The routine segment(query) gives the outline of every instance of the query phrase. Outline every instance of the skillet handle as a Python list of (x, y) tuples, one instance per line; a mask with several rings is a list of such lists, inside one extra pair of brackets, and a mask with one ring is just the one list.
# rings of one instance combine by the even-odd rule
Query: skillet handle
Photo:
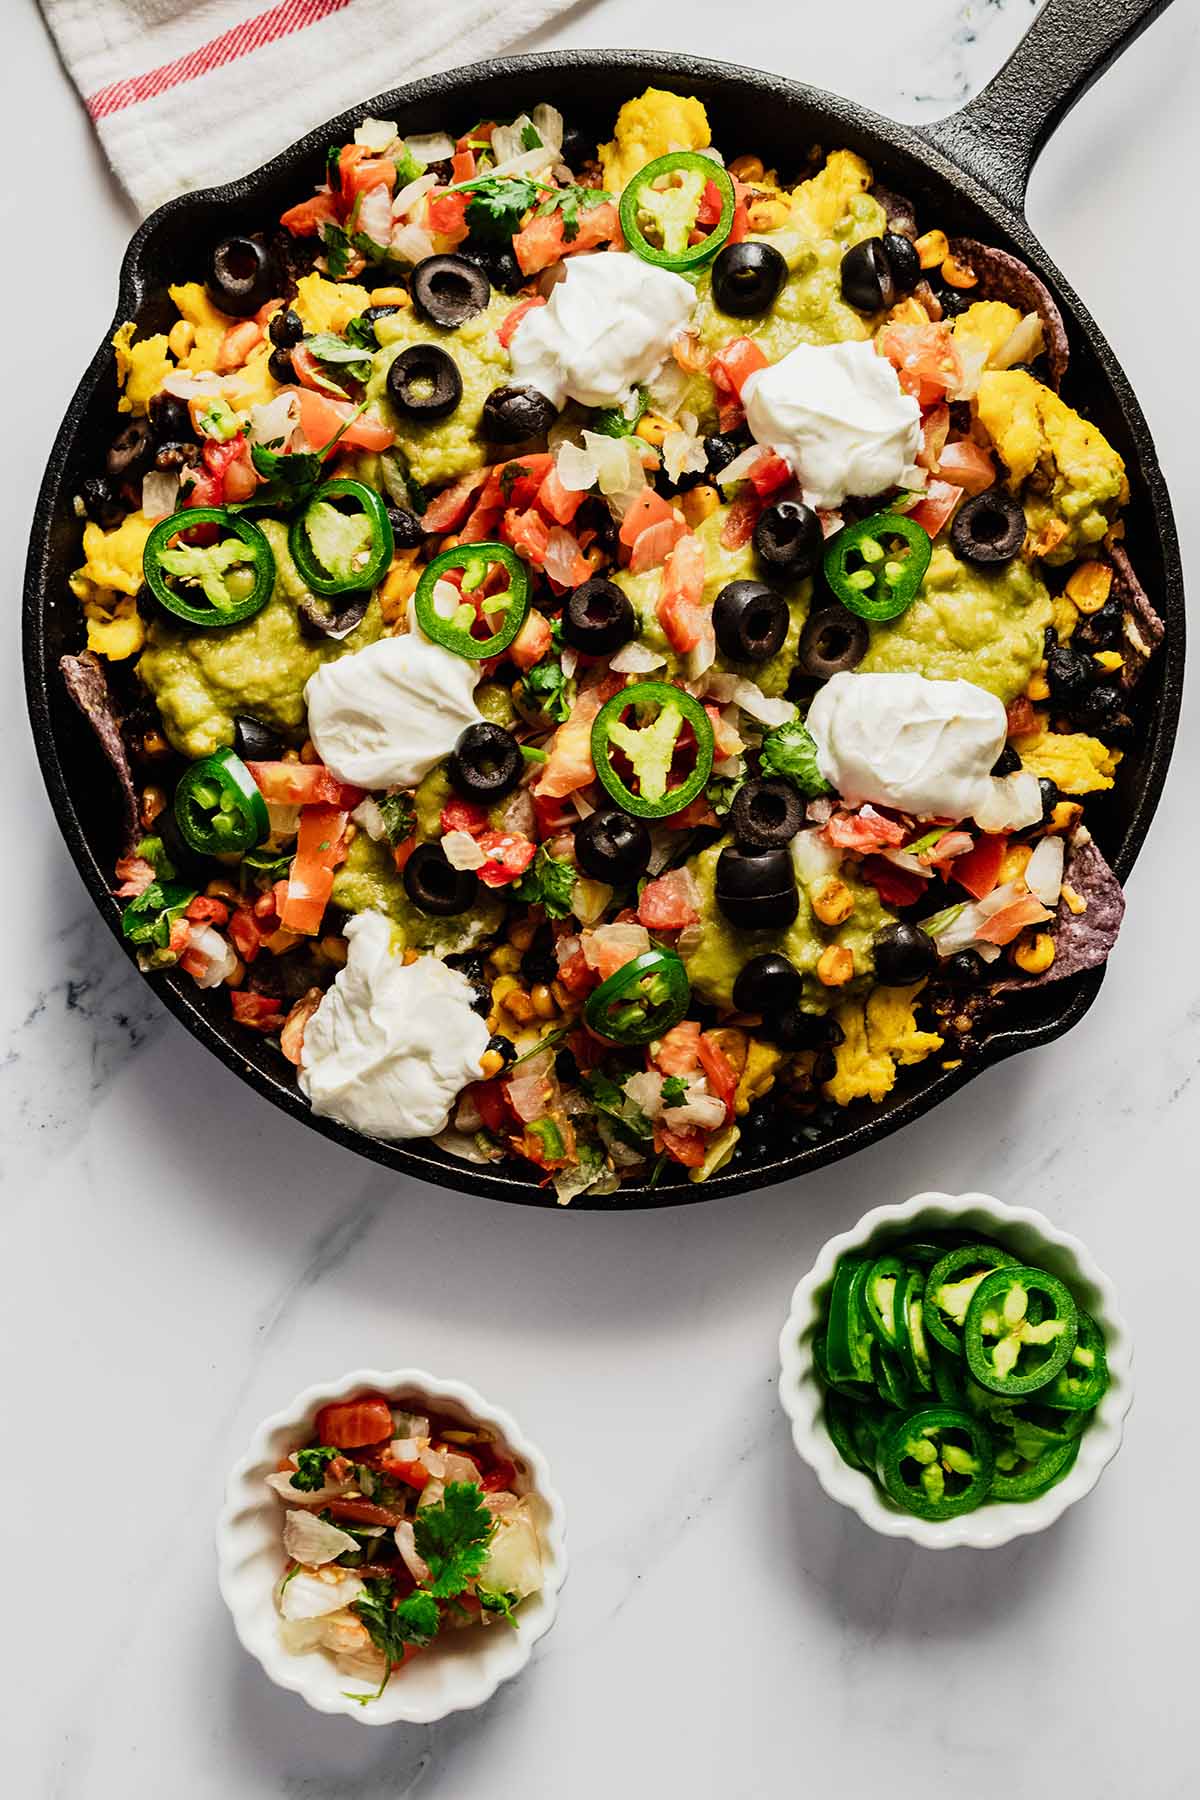
[(1064, 116), (1115, 59), (1164, 10), (1171, 0), (1050, 0), (1002, 69), (966, 107), (921, 130), (938, 150), (1021, 213), (1029, 177), (1041, 149)]

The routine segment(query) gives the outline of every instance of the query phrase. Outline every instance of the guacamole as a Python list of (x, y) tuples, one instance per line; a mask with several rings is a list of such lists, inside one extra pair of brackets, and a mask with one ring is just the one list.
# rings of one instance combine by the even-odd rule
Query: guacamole
[[(766, 696), (782, 696), (796, 659), (798, 640), (808, 611), (812, 589), (811, 579), (798, 582), (772, 581), (788, 598), (790, 617), (788, 633), (778, 653), (766, 663), (732, 663), (718, 650), (713, 666), (717, 670), (743, 676), (756, 683)], [(732, 551), (720, 542), (729, 509), (723, 506), (702, 522), (697, 532), (705, 557), (705, 602), (712, 603), (722, 588), (736, 579), (762, 579), (750, 542)], [(666, 673), (674, 677), (682, 670), (682, 659), (669, 645), (655, 612), (663, 581), (660, 567), (635, 575), (626, 570), (613, 570), (611, 578), (629, 597), (639, 618), (639, 640), (666, 658)]]
[(351, 914), (372, 909), (385, 913), (395, 926), (404, 946), (445, 956), (469, 951), (500, 928), (504, 909), (503, 898), (484, 889), (473, 908), (446, 919), (423, 914), (409, 903), (400, 873), (396, 869), (389, 844), (374, 841), (362, 830), (351, 841), (346, 862), (336, 871), (332, 893), (333, 903)]
[(915, 672), (931, 679), (965, 679), (993, 694), (1007, 705), (1023, 691), (1043, 654), (1044, 633), (1053, 613), (1050, 595), (1030, 564), (1019, 557), (993, 572), (961, 563), (947, 545), (936, 544), (919, 594), (910, 607), (894, 623), (871, 625), (869, 649), (857, 669), (862, 673)]
[[(375, 333), (381, 346), (364, 393), (369, 405), (395, 430), (402, 443), (412, 478), (422, 486), (444, 484), (479, 467), (487, 452), (477, 433), (483, 408), (490, 391), (508, 381), (511, 371), (509, 356), (495, 334), (515, 302), (509, 297), (495, 292), (488, 307), (454, 331), (425, 322), (410, 307), (378, 321)], [(436, 344), (452, 356), (462, 378), (463, 396), (458, 406), (447, 418), (426, 423), (397, 415), (387, 392), (387, 372), (398, 353), (416, 344)]]
[[(823, 926), (812, 911), (805, 877), (798, 876), (800, 908), (797, 918), (785, 931), (745, 931), (732, 926), (715, 901), (716, 866), (724, 843), (718, 842), (687, 862), (699, 888), (703, 935), (694, 950), (684, 958), (694, 992), (701, 1000), (726, 1009), (733, 1007), (732, 987), (741, 968), (751, 957), (770, 951), (783, 953), (805, 978), (800, 1005), (804, 1010), (822, 1014), (864, 989), (873, 969), (873, 940), (877, 932), (896, 917), (881, 905), (876, 889), (856, 879), (848, 864), (843, 864), (839, 876), (854, 898), (854, 911), (840, 927)], [(819, 957), (829, 945), (845, 946), (853, 952), (855, 973), (852, 983), (836, 988), (825, 987), (814, 974)], [(809, 884), (814, 887), (830, 877), (822, 875)]]
[(147, 647), (138, 662), (138, 674), (158, 707), (167, 739), (179, 752), (195, 760), (233, 742), (235, 714), (248, 713), (282, 732), (302, 739), (305, 716), (303, 686), (322, 664), (362, 648), (382, 635), (382, 617), (373, 598), (361, 623), (342, 641), (303, 634), (295, 604), (308, 593), (288, 551), (286, 526), (267, 518), (259, 523), (270, 541), (276, 564), (276, 586), (265, 608), (244, 624), (222, 629), (183, 630), (158, 619), (150, 627)]

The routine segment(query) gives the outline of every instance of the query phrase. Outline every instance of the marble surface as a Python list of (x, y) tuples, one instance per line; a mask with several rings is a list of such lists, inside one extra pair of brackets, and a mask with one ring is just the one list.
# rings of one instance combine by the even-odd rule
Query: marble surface
[[(1176, 1284), (1199, 1256), (1197, 1110), (1195, 722), (1185, 715), (1173, 778), (1130, 889), (1130, 919), (1099, 1000), (1075, 1036), (997, 1071), (900, 1137), (806, 1182), (695, 1209), (632, 1217), (528, 1214), (402, 1182), (307, 1134), (234, 1081), (173, 1022), (114, 952), (53, 829), (25, 725), (13, 628), (0, 703), (9, 881), (0, 1050), (0, 1167), (4, 1182), (5, 1701), (0, 1720), (6, 1791), (19, 1800), (475, 1799), (501, 1791), (602, 1800), (614, 1792), (766, 1800), (804, 1790), (910, 1800), (936, 1792), (1180, 1800), (1195, 1793), (1195, 1304)], [(1092, 1497), (1047, 1535), (999, 1552), (936, 1556), (875, 1537), (825, 1498), (793, 1455), (775, 1394), (775, 1340), (793, 1286), (823, 1240), (876, 1202), (928, 1187), (978, 1187), (1038, 1205), (1085, 1239), (1116, 1280), (1137, 1339), (1138, 1395), (1124, 1451)], [(514, 1411), (549, 1455), (569, 1509), (571, 1570), (559, 1623), (523, 1679), (474, 1716), (378, 1734), (318, 1716), (271, 1686), (239, 1649), (215, 1587), (212, 1530), (225, 1473), (258, 1419), (312, 1380), (360, 1364), (411, 1364), (462, 1376)], [(1200, 261), (1177, 191), (1200, 157), (1200, 20), (1182, 3), (1155, 26), (1066, 122), (1033, 179), (1030, 219), (1111, 335), (1153, 423), (1190, 560), (1200, 552), (1194, 469), (1194, 334), (1173, 327), (1195, 300)], [(59, 413), (107, 321), (129, 219), (28, 0), (8, 0), (2, 77), (11, 174), (4, 187), (6, 382), (4, 586), (15, 612), (26, 522)], [(547, 42), (694, 46), (802, 76), (908, 118), (938, 116), (982, 83), (1026, 25), (1026, 0), (844, 1), (825, 9), (705, 0), (606, 0), (567, 15)], [(61, 250), (44, 262), (21, 249), (50, 211)]]

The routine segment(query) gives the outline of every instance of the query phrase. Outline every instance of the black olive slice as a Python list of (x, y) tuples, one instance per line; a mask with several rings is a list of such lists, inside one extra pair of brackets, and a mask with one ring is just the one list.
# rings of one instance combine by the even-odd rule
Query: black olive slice
[(906, 985), (917, 981), (929, 974), (937, 963), (937, 951), (934, 942), (919, 926), (906, 922), (900, 922), (885, 927), (876, 935), (873, 948), (875, 973), (879, 981), (886, 985)]
[(488, 396), (482, 409), (481, 432), (490, 443), (514, 445), (545, 436), (558, 415), (557, 409), (549, 398), (531, 385), (511, 384), (496, 388)]
[(232, 236), (218, 243), (211, 251), (205, 285), (213, 302), (220, 310), (237, 317), (248, 317), (256, 312), (271, 298), (278, 280), (273, 259), (266, 245), (258, 237)]
[(292, 307), (284, 307), (273, 315), (269, 324), (268, 333), (271, 343), (278, 348), (291, 349), (298, 345), (305, 335), (304, 326), (299, 314)]
[(730, 809), (730, 824), (740, 846), (756, 850), (772, 849), (785, 845), (796, 835), (804, 821), (804, 806), (797, 791), (790, 783), (780, 780), (753, 779), (743, 783), (736, 793)]
[(730, 316), (741, 318), (750, 317), (766, 312), (773, 304), (787, 280), (788, 271), (784, 256), (773, 246), (759, 240), (745, 240), (721, 249), (712, 267), (712, 298), (720, 311)]
[(447, 763), (451, 782), (466, 797), (488, 804), (501, 798), (518, 785), (524, 766), (519, 745), (511, 733), (500, 725), (487, 721), (467, 727), (460, 735)]
[(462, 256), (445, 254), (428, 257), (414, 266), (410, 281), (410, 290), (414, 308), (420, 317), (437, 326), (455, 330), (489, 306), (491, 286), (487, 276), (477, 264)]
[(453, 868), (439, 844), (425, 843), (417, 846), (405, 864), (402, 879), (408, 897), (418, 909), (430, 915), (447, 917), (463, 912), (474, 902), (479, 886), (478, 878), (474, 870)]
[(822, 559), (824, 540), (820, 520), (812, 509), (800, 501), (786, 500), (767, 507), (758, 520), (753, 533), (753, 544), (756, 555), (769, 568), (796, 579), (812, 574)]
[(805, 675), (824, 681), (837, 673), (852, 671), (865, 656), (870, 643), (868, 623), (839, 605), (830, 605), (810, 614), (801, 633), (798, 649), (798, 666)]
[(892, 275), (895, 290), (898, 295), (911, 293), (921, 279), (921, 267), (918, 253), (911, 239), (897, 231), (887, 231), (881, 241)]
[(106, 466), (109, 477), (132, 479), (145, 472), (152, 460), (154, 452), (154, 434), (148, 418), (138, 418), (126, 425), (113, 441), (107, 453)]
[(234, 716), (234, 749), (238, 756), (250, 761), (276, 761), (282, 756), (284, 746), (282, 738), (277, 732), (253, 715), (238, 714)]
[(1003, 488), (994, 487), (964, 501), (952, 522), (950, 534), (952, 546), (961, 559), (982, 566), (994, 566), (1010, 562), (1020, 551), (1026, 537), (1026, 520), (1020, 502)]
[(396, 549), (407, 549), (418, 548), (424, 540), (425, 532), (418, 515), (408, 509), (395, 506), (387, 506), (388, 519), (392, 525), (394, 545)]
[(625, 886), (637, 880), (646, 871), (651, 853), (651, 841), (648, 829), (642, 821), (615, 809), (602, 809), (591, 814), (576, 826), (574, 835), (577, 864), (585, 875), (613, 886)]
[(718, 859), (715, 887), (716, 903), (732, 924), (743, 929), (783, 928), (796, 918), (799, 904), (791, 858), (787, 849), (743, 850), (728, 845)]
[(799, 1000), (803, 985), (801, 973), (789, 959), (779, 953), (764, 953), (749, 960), (739, 972), (733, 987), (734, 1006), (740, 1011), (766, 1014), (781, 1013)]
[(456, 410), (462, 398), (462, 378), (454, 359), (437, 345), (416, 344), (400, 352), (389, 365), (387, 380), (389, 397), (397, 410), (408, 417), (419, 420), (434, 420), (444, 418)]
[(590, 655), (608, 654), (630, 641), (636, 635), (637, 621), (632, 602), (617, 584), (597, 576), (584, 583), (568, 596), (562, 612), (562, 634), (564, 642), (574, 649)]
[(306, 593), (297, 601), (297, 612), (301, 631), (310, 636), (321, 636), (336, 640), (346, 637), (364, 619), (371, 593), (364, 591), (345, 596), (336, 608), (332, 600)]
[(856, 309), (869, 314), (890, 308), (896, 299), (896, 284), (888, 256), (879, 238), (867, 238), (850, 248), (842, 258), (840, 269), (841, 292), (845, 301)]
[(724, 655), (734, 661), (763, 661), (777, 653), (786, 638), (789, 622), (788, 606), (782, 595), (764, 583), (742, 578), (725, 585), (716, 597), (713, 610), (713, 624), (718, 645)]

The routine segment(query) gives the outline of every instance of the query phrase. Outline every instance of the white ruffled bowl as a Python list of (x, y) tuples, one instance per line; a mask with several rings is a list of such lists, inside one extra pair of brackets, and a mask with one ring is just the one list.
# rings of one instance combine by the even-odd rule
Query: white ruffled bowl
[[(246, 1454), (231, 1473), (217, 1531), (219, 1586), (242, 1644), (277, 1685), (297, 1693), (318, 1711), (342, 1714), (364, 1724), (427, 1723), (486, 1702), (502, 1682), (515, 1676), (529, 1661), (535, 1644), (553, 1625), (566, 1569), (564, 1505), (551, 1483), (546, 1460), (509, 1415), (462, 1382), (439, 1379), (419, 1369), (357, 1370), (334, 1382), (310, 1387), (259, 1427)], [(517, 1466), (516, 1492), (535, 1497), (543, 1564), (543, 1588), (520, 1605), (515, 1629), (502, 1624), (450, 1634), (392, 1678), (380, 1698), (360, 1706), (341, 1691), (352, 1685), (323, 1651), (292, 1655), (280, 1644), (273, 1593), (284, 1562), (282, 1543), (283, 1507), (264, 1479), (305, 1435), (319, 1406), (368, 1390), (408, 1399), (466, 1424), (484, 1423), (497, 1429), (503, 1450)]]
[[(794, 1292), (790, 1315), (780, 1337), (780, 1400), (790, 1420), (796, 1448), (831, 1498), (851, 1508), (869, 1527), (885, 1535), (906, 1538), (925, 1548), (994, 1548), (1045, 1529), (1092, 1489), (1122, 1443), (1124, 1420), (1133, 1399), (1131, 1336), (1120, 1312), (1112, 1283), (1097, 1267), (1085, 1246), (1032, 1208), (1010, 1206), (979, 1192), (956, 1195), (927, 1191), (901, 1204), (881, 1206), (866, 1214), (853, 1229), (829, 1240)], [(1041, 1267), (1063, 1280), (1079, 1303), (1095, 1318), (1105, 1337), (1110, 1386), (1082, 1436), (1077, 1460), (1065, 1478), (1043, 1495), (1027, 1502), (986, 1502), (974, 1511), (940, 1523), (918, 1519), (891, 1503), (867, 1475), (850, 1467), (839, 1455), (823, 1422), (823, 1391), (815, 1370), (811, 1347), (821, 1325), (837, 1261), (848, 1252), (882, 1249), (888, 1241), (948, 1227), (974, 1230), (993, 1239), (1031, 1265)]]

